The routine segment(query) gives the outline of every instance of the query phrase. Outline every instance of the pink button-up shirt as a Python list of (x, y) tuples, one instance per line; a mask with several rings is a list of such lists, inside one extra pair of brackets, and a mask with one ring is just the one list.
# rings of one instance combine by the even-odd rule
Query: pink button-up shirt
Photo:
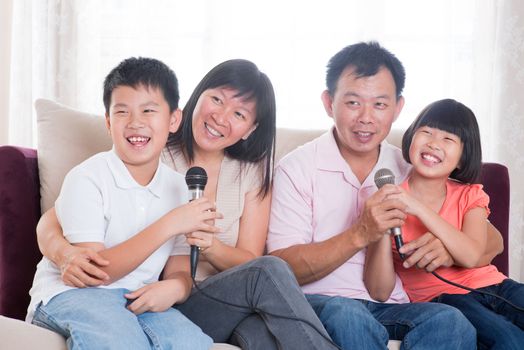
[[(377, 189), (374, 183), (374, 174), (378, 169), (389, 168), (395, 175), (397, 184), (402, 182), (408, 174), (410, 167), (403, 159), (400, 149), (384, 141), (381, 146), (378, 162), (364, 182), (360, 183), (340, 153), (331, 130), (318, 138), (306, 144), (284, 157), (276, 167), (273, 188), (271, 213), (267, 246), (269, 252), (299, 244), (304, 244), (324, 241), (342, 232), (352, 226), (359, 218), (365, 202)], [(305, 294), (318, 294), (372, 300), (363, 282), (363, 272), (366, 249), (359, 252), (327, 276), (319, 280), (302, 286)], [(395, 287), (387, 303), (403, 303), (409, 301), (397, 276)]]

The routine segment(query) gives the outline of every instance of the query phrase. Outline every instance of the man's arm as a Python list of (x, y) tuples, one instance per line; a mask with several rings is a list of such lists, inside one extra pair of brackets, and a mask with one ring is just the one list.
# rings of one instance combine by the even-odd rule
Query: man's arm
[[(285, 248), (270, 249), (270, 254), (280, 257), (290, 265), (300, 285), (316, 281), (328, 275), (369, 244), (380, 239), (389, 228), (402, 225), (405, 215), (399, 208), (399, 202), (394, 200), (386, 200), (387, 195), (399, 191), (393, 186), (385, 186), (369, 198), (358, 221), (351, 227), (322, 242), (292, 244)], [(289, 243), (288, 237), (282, 237), (289, 232), (312, 232), (312, 208), (299, 192), (297, 183), (290, 178), (289, 174), (283, 171), (281, 167), (277, 167), (275, 174), (273, 188), (269, 240), (276, 240), (284, 238)], [(305, 240), (303, 236), (292, 238), (296, 241)], [(275, 223), (282, 221), (282, 225)]]

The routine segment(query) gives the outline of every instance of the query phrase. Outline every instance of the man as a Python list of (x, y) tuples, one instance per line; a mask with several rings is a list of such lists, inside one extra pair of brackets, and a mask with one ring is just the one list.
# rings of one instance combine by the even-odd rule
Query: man
[[(376, 42), (353, 44), (341, 50), (329, 61), (326, 80), (328, 89), (322, 93), (322, 99), (326, 112), (335, 121), (332, 130), (291, 153), (280, 162), (275, 171), (270, 225), (267, 246), (271, 254), (282, 258), (290, 264), (309, 301), (334, 341), (344, 349), (387, 349), (388, 338), (402, 340), (406, 347), (414, 349), (476, 349), (474, 329), (461, 313), (453, 308), (430, 303), (410, 304), (397, 276), (394, 289), (386, 303), (374, 302), (362, 281), (366, 270), (365, 247), (381, 240), (390, 228), (401, 226), (405, 217), (402, 204), (386, 197), (397, 190), (392, 186), (386, 186), (377, 191), (374, 181), (374, 173), (381, 168), (390, 168), (400, 183), (407, 175), (410, 167), (403, 160), (400, 150), (384, 141), (404, 104), (402, 94), (405, 78), (405, 71), (400, 61)], [(408, 249), (417, 249), (406, 262), (431, 270), (443, 264), (451, 264), (452, 260), (438, 240), (427, 235), (423, 240), (411, 243)]]

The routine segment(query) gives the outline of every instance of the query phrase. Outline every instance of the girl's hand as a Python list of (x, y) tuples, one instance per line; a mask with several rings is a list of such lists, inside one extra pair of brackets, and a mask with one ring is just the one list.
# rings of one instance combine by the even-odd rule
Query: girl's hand
[(162, 312), (167, 310), (180, 300), (180, 296), (184, 294), (184, 286), (178, 279), (169, 279), (167, 280), (159, 281), (145, 286), (131, 293), (125, 294), (125, 298), (132, 300), (127, 307), (130, 311), (137, 315), (147, 312)]
[(417, 216), (417, 209), (421, 208), (422, 204), (414, 197), (403, 188), (399, 186), (395, 186), (399, 192), (387, 196), (388, 199), (397, 199), (405, 205), (405, 213), (412, 215)]
[(215, 211), (215, 205), (210, 200), (205, 197), (202, 197), (174, 209), (170, 213), (173, 220), (173, 225), (176, 229), (176, 234), (185, 234), (189, 232), (204, 231), (204, 232), (215, 233), (220, 232), (220, 229), (213, 224), (215, 219), (220, 219), (223, 217), (221, 213)]

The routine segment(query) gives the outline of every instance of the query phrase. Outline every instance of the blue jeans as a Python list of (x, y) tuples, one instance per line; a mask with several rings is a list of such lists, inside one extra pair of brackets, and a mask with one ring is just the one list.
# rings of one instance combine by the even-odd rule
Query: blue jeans
[[(507, 350), (524, 348), (524, 313), (513, 308), (503, 301), (495, 297), (478, 293), (473, 292), (466, 294), (444, 294), (432, 300), (438, 302), (453, 306), (463, 312), (464, 314), (477, 330), (478, 342), (479, 349), (502, 349)], [(505, 298), (514, 304), (522, 308), (524, 307), (524, 284), (515, 281), (510, 279), (506, 279), (502, 283), (478, 289), (481, 291), (487, 291)]]
[(66, 337), (68, 349), (209, 349), (212, 345), (212, 339), (203, 333), (199, 328), (179, 312), (172, 308), (164, 312), (147, 312), (136, 316), (126, 308), (128, 301), (123, 294), (130, 292), (125, 289), (86, 288), (69, 290), (54, 297), (45, 305), (41, 304), (36, 308), (33, 324), (52, 330)]
[(459, 311), (449, 306), (432, 303), (387, 304), (342, 297), (333, 297), (322, 295), (306, 295), (306, 297), (321, 320), (333, 340), (344, 349), (387, 349), (388, 339), (402, 340), (401, 349), (429, 349), (456, 350), (476, 349), (476, 336), (475, 329)]
[[(282, 259), (271, 256), (264, 256), (222, 272), (208, 278), (199, 285), (200, 289), (219, 301), (211, 299), (195, 288), (187, 301), (175, 307), (199, 326), (217, 342), (229, 342), (233, 336), (236, 344), (241, 345), (242, 349), (275, 349), (279, 348), (288, 350), (319, 349), (336, 349), (329, 336), (307, 301), (288, 265)], [(222, 303), (240, 304), (241, 308)], [(287, 316), (283, 317), (274, 316), (275, 314)]]

